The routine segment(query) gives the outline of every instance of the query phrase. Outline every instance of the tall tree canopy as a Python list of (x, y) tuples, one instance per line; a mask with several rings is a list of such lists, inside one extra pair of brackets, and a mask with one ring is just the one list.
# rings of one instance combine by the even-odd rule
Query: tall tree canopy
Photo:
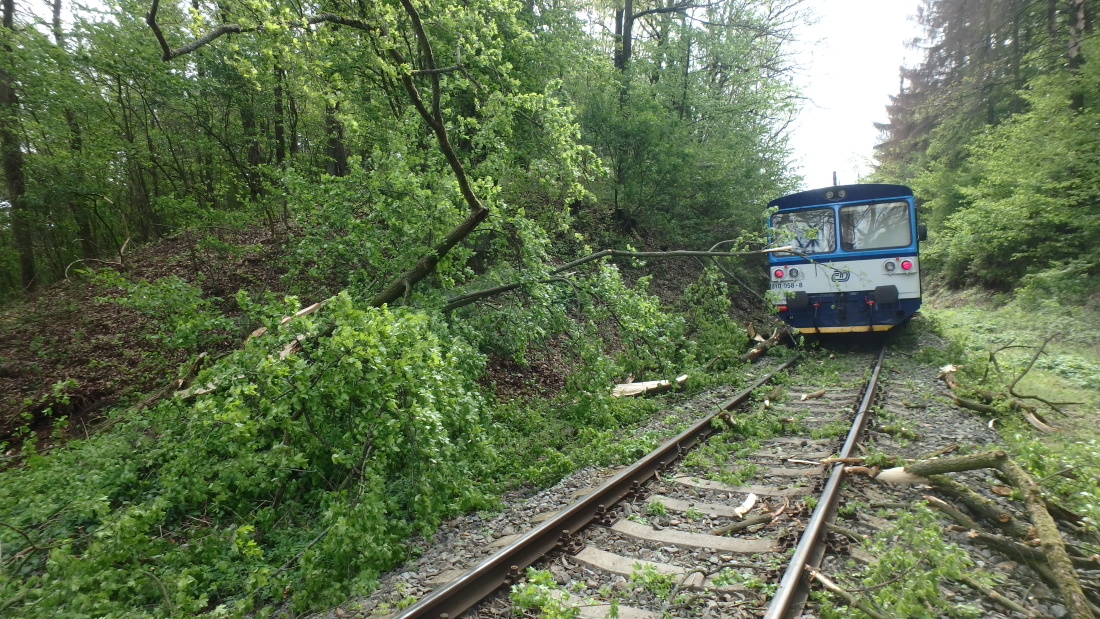
[(364, 267), (334, 281), (330, 293), (347, 284), (380, 303), (401, 298), (420, 279), (442, 267), (444, 280), (460, 283), (466, 256), (489, 237), (513, 249), (537, 246), (579, 216), (595, 238), (624, 232), (659, 243), (706, 243), (758, 225), (760, 205), (792, 183), (783, 166), (793, 98), (785, 49), (798, 18), (799, 0), (606, 4), (579, 0), (341, 3), (114, 1), (97, 10), (53, 1), (48, 14), (21, 20), (13, 7), (6, 27), (0, 88), (8, 201), (0, 226), (6, 250), (0, 257), (0, 285), (7, 295), (62, 277), (70, 269), (108, 259), (181, 228), (260, 219), (274, 231), (293, 221), (300, 252), (315, 252), (312, 270), (353, 259)]
[(918, 16), (927, 33), (918, 44), (926, 51), (921, 65), (902, 71), (902, 89), (888, 108), (889, 122), (879, 125), (883, 139), (879, 146), (879, 177), (912, 184), (923, 199), (923, 215), (932, 227), (933, 241), (925, 263), (953, 285), (976, 283), (1001, 290), (1033, 285), (1045, 288), (1047, 296), (1061, 288), (1079, 301), (1097, 288), (1100, 258), (1097, 248), (1097, 195), (1093, 130), (1098, 98), (1091, 16), (1097, 7), (1087, 0), (1052, 0), (1041, 3), (1010, 0), (926, 0)]

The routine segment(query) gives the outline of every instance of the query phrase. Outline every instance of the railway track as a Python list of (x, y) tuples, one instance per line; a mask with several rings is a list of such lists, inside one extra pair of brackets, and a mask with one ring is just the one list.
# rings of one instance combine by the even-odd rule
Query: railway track
[[(692, 616), (708, 612), (726, 617), (796, 617), (806, 599), (804, 566), (821, 562), (825, 525), (835, 516), (842, 474), (841, 466), (818, 463), (831, 455), (846, 457), (858, 444), (879, 388), (885, 345), (867, 363), (833, 373), (827, 384), (820, 377), (805, 383), (786, 375), (799, 359), (792, 358), (636, 463), (624, 469), (563, 509), (533, 516), (534, 526), (524, 534), (496, 540), (497, 551), (456, 577), (446, 573), (436, 578), (440, 587), (394, 617), (398, 619), (498, 616), (515, 612), (506, 586), (522, 582), (529, 566), (551, 576), (568, 598), (559, 603), (575, 607), (581, 616), (657, 617), (663, 614)], [(645, 603), (635, 606), (617, 605), (615, 592), (630, 587), (651, 591)]]
[[(732, 388), (718, 388), (676, 402), (629, 434), (675, 436), (642, 465), (582, 469), (539, 493), (510, 495), (500, 513), (466, 513), (441, 526), (432, 539), (409, 540), (418, 557), (381, 578), (378, 590), (317, 615), (326, 619), (392, 619), (396, 617), (657, 617), (795, 617), (805, 595), (802, 563), (821, 561), (820, 572), (866, 595), (890, 589), (913, 605), (883, 615), (933, 618), (965, 616), (1001, 619), (1068, 617), (1062, 598), (1032, 562), (975, 541), (968, 530), (924, 505), (950, 496), (927, 486), (891, 485), (860, 475), (847, 477), (833, 508), (819, 494), (841, 474), (823, 460), (854, 447), (874, 455), (916, 459), (1001, 448), (1001, 439), (985, 420), (951, 406), (946, 385), (937, 378), (942, 342), (933, 334), (920, 332), (891, 340), (875, 391), (860, 388), (875, 373), (872, 352), (864, 347), (812, 350), (790, 368), (779, 369), (771, 358), (747, 371), (778, 370), (770, 381), (758, 381), (738, 395)], [(1006, 496), (995, 472), (975, 469), (952, 477), (997, 504), (1000, 512), (1023, 518), (1019, 503)], [(855, 616), (840, 600), (812, 597), (800, 613), (802, 618)], [(856, 410), (872, 410), (862, 441), (847, 438)], [(1095, 589), (1100, 569), (1082, 572)], [(882, 565), (897, 565), (899, 555), (907, 567), (880, 570)], [(863, 590), (871, 573), (879, 584)], [(954, 576), (939, 568), (954, 563)], [(827, 524), (833, 510), (838, 522)]]

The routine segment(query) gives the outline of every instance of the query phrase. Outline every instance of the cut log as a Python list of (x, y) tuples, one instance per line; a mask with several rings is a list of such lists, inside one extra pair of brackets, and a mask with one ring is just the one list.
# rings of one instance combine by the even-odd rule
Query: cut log
[(956, 365), (947, 365), (940, 368), (939, 378), (944, 379), (950, 389), (955, 390), (959, 388), (960, 384), (955, 376), (955, 372), (962, 366)]
[(741, 362), (755, 362), (761, 357), (772, 347), (778, 344), (780, 339), (780, 333), (777, 329), (768, 340), (760, 341), (748, 352), (740, 357)]
[(811, 393), (804, 394), (800, 397), (800, 401), (806, 401), (806, 400), (819, 398), (825, 395), (826, 391), (825, 389), (821, 389)]
[[(894, 467), (880, 472), (873, 477), (878, 481), (899, 484), (924, 485), (929, 485), (930, 481), (926, 478), (907, 472), (904, 467)], [(857, 467), (861, 469), (867, 467)], [(855, 472), (863, 472), (861, 471), (852, 471)]]
[(647, 381), (617, 384), (612, 391), (611, 395), (614, 397), (631, 397), (646, 394), (656, 394), (669, 391), (675, 387), (681, 386), (689, 379), (687, 374), (677, 377), (673, 381), (665, 380)]
[(998, 468), (1008, 458), (1004, 451), (997, 450), (989, 452), (944, 458), (937, 458), (910, 463), (904, 467), (907, 472), (924, 477), (950, 472), (958, 472), (988, 468)]

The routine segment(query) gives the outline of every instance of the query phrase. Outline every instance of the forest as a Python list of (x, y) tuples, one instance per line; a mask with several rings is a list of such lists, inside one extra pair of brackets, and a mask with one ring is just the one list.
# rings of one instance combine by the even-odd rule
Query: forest
[(1100, 184), (1100, 145), (1094, 137), (1100, 114), (1100, 67), (1090, 61), (1100, 49), (1094, 35), (1093, 17), (1098, 6), (1085, 0), (1057, 2), (943, 0), (923, 2), (918, 16), (926, 34), (920, 44), (925, 57), (920, 65), (902, 70), (900, 90), (888, 108), (888, 121), (878, 125), (882, 134), (875, 177), (908, 183), (923, 201), (922, 216), (934, 233), (923, 259), (945, 285), (956, 288), (975, 286), (1004, 293), (1015, 292), (1037, 303), (1078, 306), (1095, 303), (1100, 286)]
[[(370, 590), (379, 575), (416, 552), (411, 540), (458, 512), (492, 509), (505, 489), (551, 483), (573, 469), (647, 451), (645, 440), (619, 440), (618, 427), (653, 412), (653, 401), (609, 398), (613, 383), (698, 372), (703, 385), (735, 369), (748, 338), (733, 319), (764, 316), (763, 229), (768, 201), (800, 187), (787, 141), (803, 98), (795, 86), (795, 33), (814, 14), (806, 0), (394, 0), (306, 3), (283, 0), (114, 0), (94, 4), (3, 1), (0, 46), (0, 154), (5, 202), (0, 203), (0, 465), (0, 617), (110, 617), (306, 613)], [(932, 242), (923, 248), (929, 286), (1007, 294), (1036, 306), (1095, 308), (1100, 290), (1100, 147), (1095, 138), (1100, 79), (1090, 0), (924, 0), (920, 5), (923, 61), (904, 70), (882, 131), (873, 180), (913, 186)]]

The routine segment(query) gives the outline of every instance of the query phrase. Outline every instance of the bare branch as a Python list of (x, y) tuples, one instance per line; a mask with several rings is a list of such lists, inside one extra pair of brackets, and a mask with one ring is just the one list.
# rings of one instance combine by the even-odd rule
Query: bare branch
[[(678, 250), (659, 252), (643, 252), (620, 250), (602, 250), (552, 269), (549, 274), (558, 275), (580, 265), (605, 257), (611, 256), (641, 258), (692, 257), (706, 257), (710, 258), (742, 256), (766, 253), (771, 250), (735, 252), (718, 252), (713, 249), (709, 251)], [(561, 277), (553, 277), (533, 282), (514, 282), (494, 287), (455, 296), (448, 299), (443, 311), (450, 312), (480, 300), (515, 290), (529, 283), (539, 283), (543, 284), (569, 281)], [(717, 247), (725, 242), (714, 245)]]
[(459, 65), (452, 65), (454, 66), (432, 69), (415, 70), (410, 72), (410, 75), (415, 76), (435, 75), (465, 70)]
[[(551, 273), (559, 273), (570, 269), (574, 267), (603, 257), (612, 256), (634, 258), (694, 257), (728, 257), (752, 255), (770, 253), (777, 250), (771, 249), (735, 252), (724, 252), (689, 250), (678, 250), (659, 252), (644, 252), (608, 249), (597, 252), (555, 268)], [(791, 248), (780, 248), (786, 251)]]
[[(152, 0), (149, 12), (146, 16), (145, 20), (157, 39), (162, 51), (162, 60), (169, 61), (178, 57), (189, 54), (225, 35), (264, 31), (262, 27), (247, 27), (237, 24), (221, 24), (209, 32), (190, 42), (173, 49), (168, 43), (157, 21), (157, 13), (159, 9), (159, 0)], [(281, 24), (288, 28), (301, 28), (322, 23), (331, 23), (346, 26), (365, 31), (374, 31), (378, 29), (361, 20), (342, 16), (330, 13), (321, 13), (307, 18), (303, 21), (288, 21)]]

